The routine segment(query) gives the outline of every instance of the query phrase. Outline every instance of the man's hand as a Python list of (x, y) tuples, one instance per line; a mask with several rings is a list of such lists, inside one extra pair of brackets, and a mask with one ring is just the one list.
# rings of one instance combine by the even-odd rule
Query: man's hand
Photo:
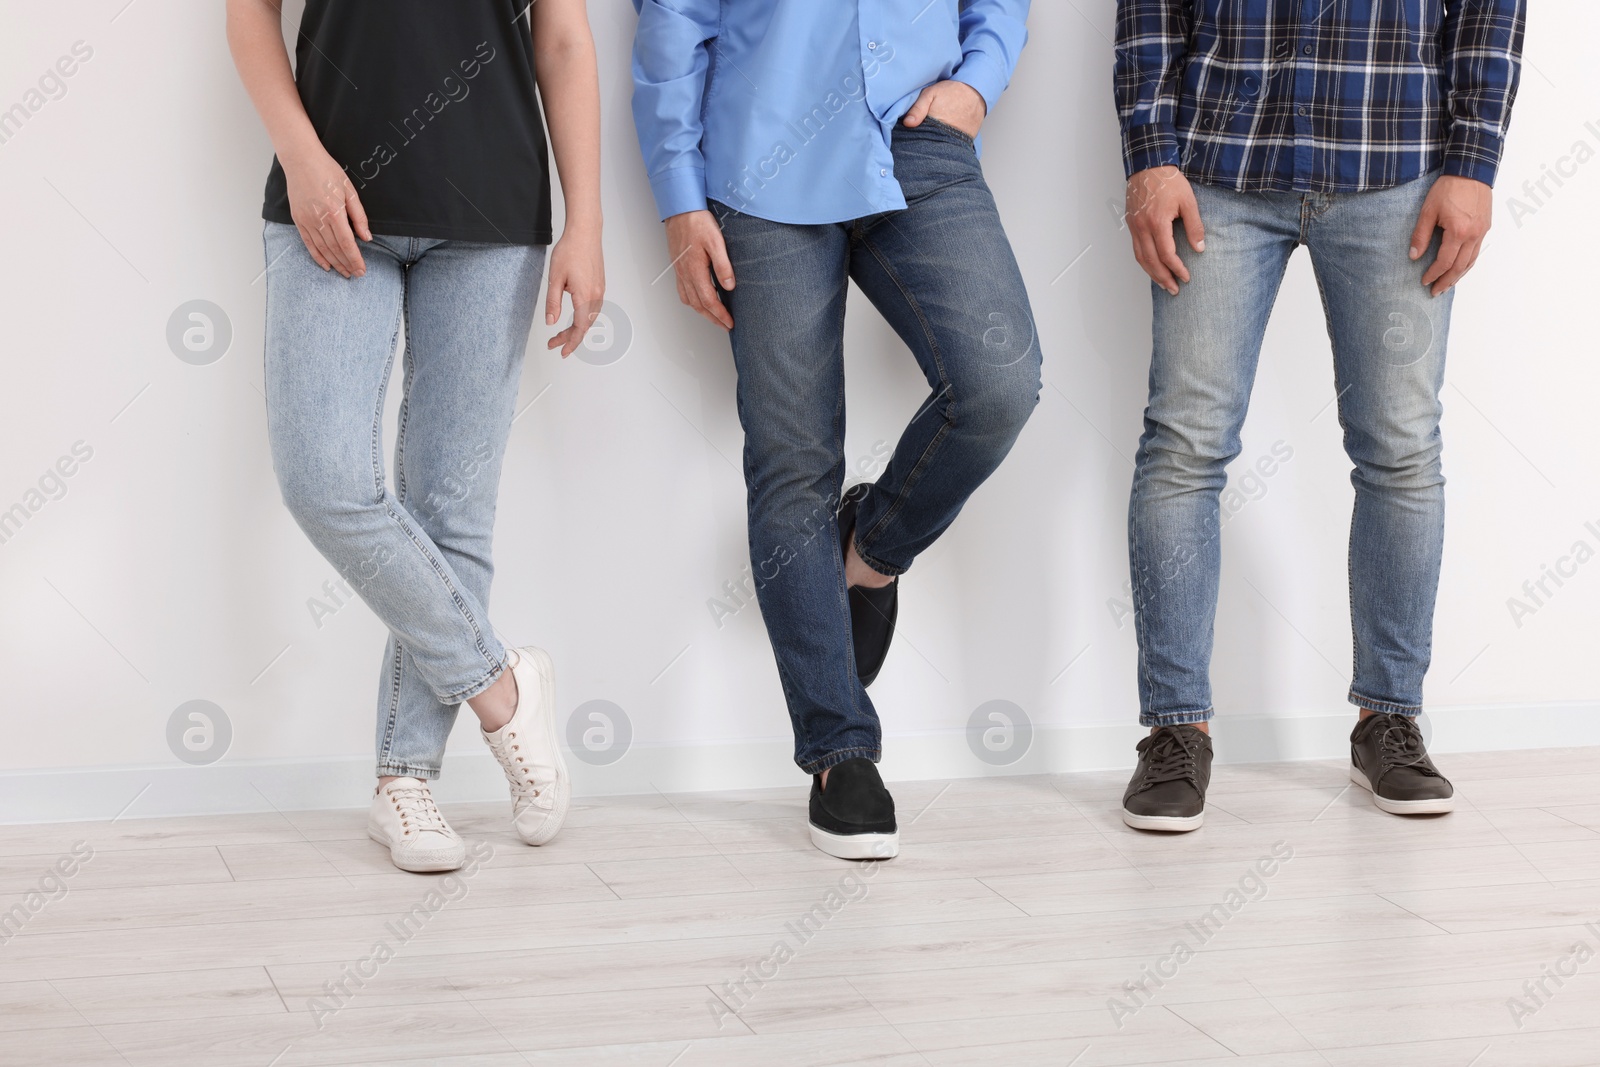
[(733, 320), (721, 300), (713, 280), (714, 276), (725, 290), (734, 289), (735, 279), (720, 228), (710, 210), (701, 209), (672, 216), (665, 221), (666, 230), (680, 301), (725, 330), (733, 329)]
[(917, 127), (929, 116), (957, 129), (971, 137), (976, 137), (987, 114), (987, 106), (980, 92), (963, 82), (948, 80), (939, 82), (925, 88), (902, 120), (907, 127)]
[(1154, 282), (1175, 297), (1179, 291), (1179, 283), (1189, 283), (1190, 275), (1177, 252), (1173, 223), (1181, 217), (1188, 242), (1195, 253), (1205, 252), (1205, 235), (1195, 195), (1188, 180), (1177, 167), (1168, 165), (1139, 171), (1128, 180), (1126, 198), (1126, 219), (1137, 261)]
[(1425, 200), (1411, 241), (1410, 258), (1414, 261), (1419, 259), (1431, 245), (1436, 228), (1443, 231), (1442, 245), (1434, 262), (1421, 279), (1435, 298), (1452, 288), (1474, 265), (1492, 221), (1492, 189), (1486, 184), (1471, 178), (1447, 175), (1437, 179)]

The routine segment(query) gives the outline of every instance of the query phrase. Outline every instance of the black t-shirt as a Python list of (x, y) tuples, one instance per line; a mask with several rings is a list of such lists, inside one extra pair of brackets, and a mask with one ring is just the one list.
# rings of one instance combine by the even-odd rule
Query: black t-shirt
[[(374, 234), (514, 244), (548, 244), (552, 238), (550, 185), (545, 131), (536, 91), (531, 35), (524, 0), (306, 0), (297, 49), (297, 81), (301, 99), (324, 146), (344, 168), (359, 195)], [(276, 158), (267, 182), (263, 218), (292, 224), (284, 173)]]

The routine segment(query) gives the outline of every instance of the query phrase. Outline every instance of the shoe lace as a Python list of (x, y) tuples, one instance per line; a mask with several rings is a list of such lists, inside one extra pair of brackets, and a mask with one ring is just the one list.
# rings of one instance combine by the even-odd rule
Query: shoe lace
[(1169, 729), (1162, 729), (1155, 734), (1146, 752), (1147, 767), (1141, 785), (1142, 789), (1170, 781), (1187, 781), (1198, 787), (1198, 755), (1200, 744), (1197, 739), (1186, 739), (1180, 731)]
[(408, 837), (415, 833), (431, 831), (449, 834), (449, 827), (427, 788), (399, 787), (389, 789), (388, 794), (400, 815), (403, 835)]
[(1379, 730), (1376, 740), (1381, 766), (1381, 771), (1385, 773), (1393, 769), (1411, 767), (1426, 775), (1439, 776), (1439, 772), (1434, 768), (1428, 755), (1420, 729), (1411, 718), (1403, 716), (1392, 716), (1389, 722)]
[(517, 732), (513, 729), (507, 729), (501, 737), (490, 742), (497, 755), (514, 797), (525, 797), (538, 798), (543, 788), (534, 781), (532, 768), (528, 766), (522, 755)]

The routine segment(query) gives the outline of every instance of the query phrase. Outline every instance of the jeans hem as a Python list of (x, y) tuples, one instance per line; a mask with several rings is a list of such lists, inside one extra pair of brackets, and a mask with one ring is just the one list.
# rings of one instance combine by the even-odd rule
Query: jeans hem
[(1353, 688), (1346, 697), (1350, 703), (1364, 709), (1368, 709), (1378, 712), (1397, 714), (1413, 718), (1419, 716), (1423, 710), (1421, 703), (1411, 704), (1405, 704), (1371, 698), (1360, 695)]
[(852, 540), (859, 558), (871, 569), (878, 573), (891, 577), (897, 577), (904, 573), (908, 568), (898, 567), (884, 562), (872, 556), (863, 550), (859, 541), (852, 536)]
[(850, 759), (864, 757), (877, 764), (881, 759), (881, 746), (879, 747), (864, 747), (844, 749), (833, 752), (806, 763), (795, 761), (801, 770), (809, 774), (818, 774)]
[(1214, 708), (1209, 706), (1203, 709), (1194, 710), (1157, 712), (1141, 711), (1139, 721), (1141, 726), (1154, 727), (1194, 724), (1208, 721), (1214, 716)]
[(401, 763), (380, 763), (377, 767), (377, 777), (408, 777), (426, 780), (437, 780), (441, 774), (441, 769)]
[(450, 704), (461, 704), (482, 693), (496, 683), (509, 666), (508, 660), (503, 657), (499, 666), (493, 668), (485, 678), (460, 689), (454, 693), (438, 695), (441, 703)]

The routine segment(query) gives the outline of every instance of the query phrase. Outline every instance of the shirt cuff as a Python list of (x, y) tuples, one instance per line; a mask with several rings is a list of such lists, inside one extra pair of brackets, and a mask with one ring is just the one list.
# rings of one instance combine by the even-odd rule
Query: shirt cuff
[(1493, 187), (1504, 146), (1504, 138), (1496, 134), (1470, 127), (1456, 126), (1449, 135), (1445, 149), (1444, 174), (1475, 179)]
[(974, 51), (966, 54), (960, 66), (951, 76), (951, 80), (967, 84), (983, 97), (987, 111), (991, 113), (1010, 81), (1008, 73), (988, 55), (980, 51)]
[(704, 169), (700, 167), (687, 166), (672, 168), (651, 177), (651, 186), (662, 221), (674, 215), (707, 208), (706, 182)]
[(1128, 128), (1123, 131), (1123, 152), (1126, 176), (1130, 178), (1139, 171), (1162, 166), (1181, 166), (1181, 159), (1176, 132), (1172, 126), (1161, 123), (1152, 123)]

